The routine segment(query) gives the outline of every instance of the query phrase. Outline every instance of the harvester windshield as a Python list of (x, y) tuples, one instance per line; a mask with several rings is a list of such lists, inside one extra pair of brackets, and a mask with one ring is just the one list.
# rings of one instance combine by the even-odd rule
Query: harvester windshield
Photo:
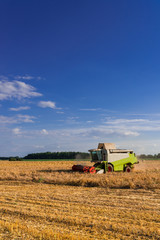
[(94, 151), (90, 150), (92, 158), (93, 163), (95, 161), (102, 161), (102, 155), (101, 150), (92, 150)]

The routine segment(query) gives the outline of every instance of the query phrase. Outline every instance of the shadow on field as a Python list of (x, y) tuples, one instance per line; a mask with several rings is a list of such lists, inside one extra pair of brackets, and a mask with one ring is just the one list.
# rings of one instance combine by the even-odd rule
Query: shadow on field
[(55, 170), (48, 169), (44, 170), (37, 170), (37, 172), (51, 173), (55, 173), (56, 172), (60, 173), (64, 172), (65, 173), (70, 173), (74, 171), (70, 170), (64, 170), (66, 169), (59, 170)]

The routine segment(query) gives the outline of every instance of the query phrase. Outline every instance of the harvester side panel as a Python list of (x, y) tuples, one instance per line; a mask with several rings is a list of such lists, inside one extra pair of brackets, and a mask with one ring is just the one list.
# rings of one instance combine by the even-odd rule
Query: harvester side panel
[(108, 162), (112, 162), (110, 163), (124, 159), (129, 157), (129, 153), (111, 153), (109, 154), (108, 155)]
[[(129, 167), (133, 167), (133, 164), (138, 163), (137, 159), (134, 154), (128, 154), (130, 155), (126, 158), (125, 158), (112, 162), (111, 163), (113, 165), (114, 169), (114, 171), (123, 171), (126, 166), (129, 165), (131, 166)], [(110, 162), (110, 161), (108, 162), (109, 164)]]

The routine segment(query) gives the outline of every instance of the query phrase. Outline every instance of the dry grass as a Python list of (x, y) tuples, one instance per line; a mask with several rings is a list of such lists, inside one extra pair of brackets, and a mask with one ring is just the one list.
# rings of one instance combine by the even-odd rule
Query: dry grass
[(130, 239), (160, 239), (160, 162), (142, 162), (141, 165), (137, 165), (134, 173), (118, 173), (99, 175), (94, 175), (75, 173), (69, 171), (74, 162), (0, 162), (0, 240), (7, 240), (20, 239), (28, 240), (37, 239), (41, 240), (68, 239), (87, 239)]
[[(99, 187), (119, 189), (127, 188), (136, 189), (160, 189), (160, 161), (143, 161), (139, 164), (135, 166), (134, 172), (130, 173), (125, 173), (121, 172), (117, 173), (108, 173), (100, 175), (96, 174), (86, 174), (82, 173), (72, 172), (71, 169), (73, 162), (60, 162), (0, 162), (0, 180), (11, 180), (23, 182), (38, 182), (50, 184), (63, 185), (78, 186), (95, 187)], [(90, 162), (87, 163), (90, 164)]]

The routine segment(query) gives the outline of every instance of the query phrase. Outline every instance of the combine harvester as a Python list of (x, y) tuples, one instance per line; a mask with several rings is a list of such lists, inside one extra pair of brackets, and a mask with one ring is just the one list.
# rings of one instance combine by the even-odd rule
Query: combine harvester
[(101, 173), (122, 171), (127, 172), (131, 172), (135, 164), (139, 163), (138, 162), (135, 153), (133, 153), (133, 150), (120, 149), (116, 149), (116, 147), (114, 143), (99, 143), (97, 149), (92, 149), (88, 151), (91, 153), (92, 160), (90, 161), (95, 163), (93, 166), (89, 167), (90, 166), (74, 165), (72, 166), (72, 170), (75, 171), (82, 172), (97, 173)]

